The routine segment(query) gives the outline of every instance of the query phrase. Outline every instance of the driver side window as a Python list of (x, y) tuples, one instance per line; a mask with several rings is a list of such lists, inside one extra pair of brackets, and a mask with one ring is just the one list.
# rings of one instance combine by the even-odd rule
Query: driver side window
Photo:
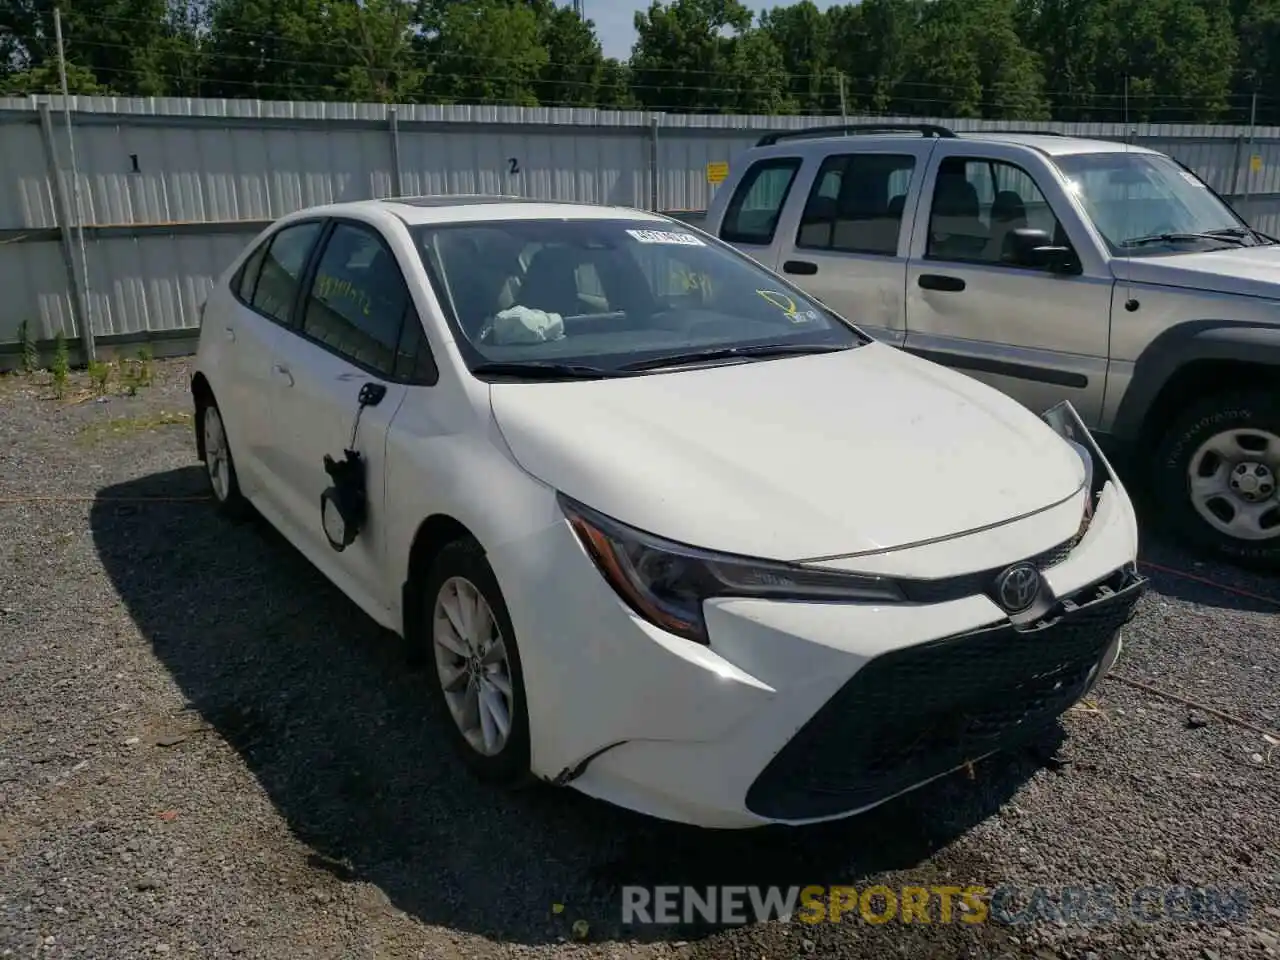
[(926, 255), (928, 259), (1027, 267), (1017, 259), (1014, 231), (1026, 228), (1043, 230), (1055, 246), (1070, 246), (1066, 234), (1044, 195), (1028, 172), (1013, 163), (981, 158), (952, 157), (944, 160), (938, 169), (930, 211)]

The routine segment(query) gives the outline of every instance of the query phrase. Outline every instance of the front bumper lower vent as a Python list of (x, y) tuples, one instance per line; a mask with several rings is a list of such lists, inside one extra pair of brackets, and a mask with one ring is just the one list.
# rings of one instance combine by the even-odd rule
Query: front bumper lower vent
[(978, 630), (885, 653), (862, 667), (777, 754), (748, 790), (746, 805), (756, 815), (783, 820), (799, 820), (831, 816), (869, 806), (985, 755), (1014, 745), (1044, 729), (1081, 697), (1121, 627), (1130, 619), (1147, 582), (1134, 571), (1123, 571), (1104, 582), (1059, 601), (1049, 613), (1024, 627), (1005, 622)]

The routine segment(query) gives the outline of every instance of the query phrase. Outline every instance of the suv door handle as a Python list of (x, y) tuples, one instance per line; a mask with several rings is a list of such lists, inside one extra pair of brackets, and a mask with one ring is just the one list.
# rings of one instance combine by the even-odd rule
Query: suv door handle
[(921, 274), (918, 279), (918, 286), (923, 289), (956, 292), (963, 291), (966, 287), (966, 282), (961, 278), (943, 275), (931, 274)]
[(797, 260), (788, 260), (783, 265), (783, 271), (789, 274), (812, 275), (818, 273), (818, 266), (812, 262)]
[(227, 341), (231, 342), (235, 342), (236, 338), (236, 334), (234, 329), (231, 325), (224, 328), (224, 334)]

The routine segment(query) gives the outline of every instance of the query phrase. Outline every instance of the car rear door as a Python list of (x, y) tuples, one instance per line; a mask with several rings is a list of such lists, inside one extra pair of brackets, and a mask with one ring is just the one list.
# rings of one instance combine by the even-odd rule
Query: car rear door
[[(1101, 413), (1107, 368), (1113, 276), (1065, 201), (1048, 159), (1026, 149), (978, 139), (956, 139), (939, 145), (933, 154), (912, 238), (906, 289), (907, 350), (962, 371), (1003, 391), (1038, 413), (1064, 399), (1070, 400), (1087, 423), (1096, 423)], [(1045, 230), (1054, 245), (1069, 247), (1079, 269), (1069, 274), (1012, 262), (1009, 241), (1019, 227)]]
[(235, 460), (242, 492), (251, 499), (275, 500), (278, 477), (273, 473), (273, 434), (269, 403), (272, 390), (272, 362), (283, 328), (291, 324), (298, 284), (324, 223), (320, 219), (291, 222), (265, 238), (233, 277), (225, 308), (208, 314), (209, 337), (220, 338), (219, 382), (214, 384)]
[(918, 142), (862, 137), (833, 146), (823, 158), (807, 163), (778, 231), (778, 269), (807, 292), (878, 339), (901, 347), (906, 336), (904, 292), (910, 239), (910, 224), (934, 138), (921, 138)]
[[(287, 525), (303, 549), (365, 609), (386, 609), (394, 599), (394, 588), (385, 575), (387, 518), (383, 500), (388, 429), (415, 378), (425, 339), (397, 258), (374, 224), (335, 218), (322, 236), (320, 250), (303, 282), (298, 321), (284, 337), (274, 359), (273, 419)], [(364, 464), (368, 514), (356, 540), (339, 553), (330, 544), (322, 524), (321, 496), (335, 482), (325, 468), (326, 455), (340, 462), (348, 448), (358, 453)], [(377, 401), (361, 408), (361, 389), (373, 385)]]

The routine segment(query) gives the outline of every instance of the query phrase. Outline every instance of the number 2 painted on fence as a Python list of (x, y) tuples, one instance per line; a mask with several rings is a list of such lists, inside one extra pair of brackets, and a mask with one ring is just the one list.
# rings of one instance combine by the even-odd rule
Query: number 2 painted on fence
[(513, 175), (520, 173), (518, 158), (512, 157), (508, 159), (509, 173)]

